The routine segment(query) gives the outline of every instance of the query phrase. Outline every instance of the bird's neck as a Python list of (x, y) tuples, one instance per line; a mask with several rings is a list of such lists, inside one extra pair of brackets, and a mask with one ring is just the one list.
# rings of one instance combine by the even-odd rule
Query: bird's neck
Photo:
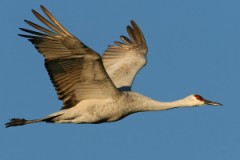
[(175, 108), (184, 107), (190, 106), (192, 105), (188, 105), (185, 101), (184, 99), (179, 100), (170, 102), (160, 102), (152, 99), (148, 99), (147, 104), (146, 102), (143, 106), (143, 108), (141, 108), (144, 112), (144, 110), (147, 111), (151, 111), (166, 110)]
[(134, 109), (136, 112), (149, 111), (155, 111), (166, 110), (175, 108), (184, 107), (192, 106), (191, 103), (190, 105), (186, 99), (182, 99), (170, 102), (160, 102), (144, 96), (140, 94), (136, 93), (133, 92), (133, 96), (132, 96), (134, 100), (133, 101), (139, 104), (134, 104)]

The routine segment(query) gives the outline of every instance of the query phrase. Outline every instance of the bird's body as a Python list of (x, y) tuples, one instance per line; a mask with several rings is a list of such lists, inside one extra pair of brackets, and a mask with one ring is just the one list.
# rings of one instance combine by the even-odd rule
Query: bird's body
[[(115, 97), (107, 99), (97, 99), (85, 100), (79, 103), (75, 106), (69, 109), (62, 110), (51, 115), (48, 117), (56, 117), (52, 120), (57, 123), (92, 123), (113, 122), (122, 119), (130, 114), (138, 112), (151, 111), (157, 111), (170, 109), (180, 107), (187, 107), (186, 99), (182, 99), (177, 101), (171, 102), (159, 102), (157, 101), (135, 92), (127, 92), (123, 91), (119, 97)], [(189, 106), (193, 106), (195, 104), (188, 103)], [(195, 96), (191, 95), (192, 99)], [(60, 115), (57, 118), (56, 115)], [(186, 97), (189, 98), (191, 97)]]
[[(140, 101), (137, 101), (133, 98), (140, 97), (144, 97), (133, 92), (121, 92), (123, 93), (119, 96), (106, 99), (94, 99), (84, 100), (79, 103), (75, 106), (69, 109), (62, 110), (51, 115), (50, 116), (54, 116), (54, 122), (59, 123), (94, 123), (111, 122), (116, 121), (123, 118), (132, 113), (138, 112), (138, 108), (137, 107), (135, 108), (131, 106), (135, 106), (139, 105)], [(56, 117), (55, 118), (56, 115), (60, 115)]]
[(83, 43), (68, 32), (52, 15), (47, 9), (41, 6), (43, 11), (51, 21), (49, 21), (33, 10), (34, 15), (43, 23), (52, 30), (49, 30), (29, 21), (25, 20), (26, 23), (40, 31), (38, 32), (21, 28), (20, 29), (32, 35), (25, 35), (21, 34), (20, 36), (27, 38), (34, 44), (36, 48), (45, 58), (45, 66), (54, 85), (59, 99), (63, 101), (63, 106), (61, 110), (43, 118), (34, 120), (29, 120), (13, 118), (10, 122), (6, 123), (6, 127), (15, 126), (39, 122), (66, 123), (94, 123), (111, 122), (119, 120), (133, 113), (139, 112), (165, 110), (180, 107), (197, 106), (209, 104), (212, 105), (221, 105), (220, 103), (214, 102), (204, 99), (198, 95), (191, 95), (179, 100), (171, 102), (161, 102), (154, 100), (135, 92), (131, 91), (132, 82), (139, 71), (146, 63), (147, 46), (143, 35), (140, 29), (135, 22), (131, 21), (131, 26), (126, 26), (130, 39), (124, 36), (120, 37), (123, 42), (115, 42), (116, 46), (109, 46), (102, 57), (95, 51), (88, 47)]

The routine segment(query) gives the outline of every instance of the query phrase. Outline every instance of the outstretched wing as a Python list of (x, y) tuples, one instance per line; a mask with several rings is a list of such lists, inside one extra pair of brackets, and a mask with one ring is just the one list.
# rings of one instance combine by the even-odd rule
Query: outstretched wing
[(113, 43), (117, 44), (114, 46), (110, 45), (103, 55), (103, 61), (105, 69), (117, 88), (121, 90), (131, 90), (132, 83), (136, 75), (142, 67), (146, 64), (146, 60), (147, 46), (144, 36), (137, 24), (133, 21), (131, 21), (131, 26), (127, 26), (127, 31), (130, 37), (130, 39), (124, 36), (120, 36), (120, 37), (123, 42), (119, 42), (117, 41)]
[(50, 22), (42, 16), (36, 11), (32, 10), (34, 15), (44, 24), (50, 29), (44, 28), (36, 24), (29, 21), (25, 20), (25, 22), (34, 28), (42, 32), (38, 32), (26, 29), (20, 28), (21, 30), (31, 34), (32, 35), (28, 35), (20, 34), (20, 36), (27, 38), (34, 44), (36, 49), (44, 56), (45, 60), (45, 66), (54, 85), (58, 95), (58, 98), (63, 101), (64, 105), (61, 109), (66, 109), (72, 107), (82, 100), (87, 99), (99, 99), (106, 98), (118, 95), (120, 93), (115, 86), (109, 77), (104, 68), (101, 57), (95, 51), (88, 47), (76, 38), (65, 29), (54, 17), (47, 9), (42, 6), (41, 7), (42, 10), (50, 20)]

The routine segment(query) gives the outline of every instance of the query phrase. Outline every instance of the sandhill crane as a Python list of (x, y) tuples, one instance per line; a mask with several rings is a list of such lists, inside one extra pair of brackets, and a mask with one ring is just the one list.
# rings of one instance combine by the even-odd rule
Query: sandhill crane
[(137, 73), (146, 63), (147, 44), (141, 31), (135, 22), (131, 20), (131, 26), (127, 26), (127, 31), (131, 39), (124, 36), (120, 37), (123, 42), (115, 42), (116, 45), (109, 46), (103, 54), (102, 58), (98, 53), (84, 44), (65, 29), (47, 9), (41, 6), (42, 10), (49, 19), (46, 19), (33, 9), (32, 12), (42, 23), (46, 25), (49, 29), (40, 26), (30, 21), (24, 20), (27, 24), (41, 32), (20, 28), (20, 29), (32, 35), (19, 34), (33, 43), (35, 47), (45, 58), (45, 66), (52, 82), (55, 87), (59, 99), (63, 101), (63, 106), (60, 111), (54, 113), (40, 119), (30, 120), (15, 118), (11, 119), (10, 122), (6, 123), (6, 127), (22, 125), (39, 122), (66, 123), (94, 123), (111, 122), (119, 120), (133, 113), (147, 111), (154, 111), (172, 109), (170, 108), (210, 105), (218, 106), (223, 104), (204, 99), (200, 95), (194, 94), (186, 97), (182, 99), (171, 102), (160, 102), (149, 98), (135, 92), (131, 91), (131, 85)]

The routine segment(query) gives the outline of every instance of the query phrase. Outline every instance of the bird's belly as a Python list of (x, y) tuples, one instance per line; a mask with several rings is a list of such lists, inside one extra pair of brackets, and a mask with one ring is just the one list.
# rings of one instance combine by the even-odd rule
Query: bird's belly
[(82, 101), (74, 107), (71, 108), (67, 110), (66, 111), (61, 117), (62, 118), (67, 119), (71, 119), (76, 123), (96, 123), (111, 122), (119, 120), (128, 115), (129, 114), (125, 111), (124, 106), (111, 99), (98, 99), (94, 100), (93, 99), (89, 100), (84, 100)]

